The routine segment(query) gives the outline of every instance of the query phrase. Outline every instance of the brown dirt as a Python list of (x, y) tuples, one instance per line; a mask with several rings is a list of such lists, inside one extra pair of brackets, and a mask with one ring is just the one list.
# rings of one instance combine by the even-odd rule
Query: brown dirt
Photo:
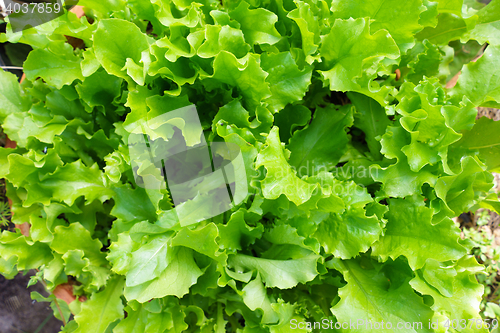
[(41, 303), (31, 300), (30, 293), (36, 291), (45, 296), (49, 295), (40, 284), (26, 288), (26, 287), (33, 272), (25, 276), (21, 274), (17, 275), (13, 280), (7, 280), (0, 274), (0, 333), (33, 333), (38, 329), (38, 333), (59, 333), (62, 323), (53, 316), (53, 312), (48, 303)]

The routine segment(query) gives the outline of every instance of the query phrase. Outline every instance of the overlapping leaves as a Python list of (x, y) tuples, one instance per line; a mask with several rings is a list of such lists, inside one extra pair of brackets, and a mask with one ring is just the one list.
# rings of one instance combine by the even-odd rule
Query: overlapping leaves
[[(0, 272), (9, 278), (19, 270), (39, 268), (50, 289), (71, 280), (75, 294), (87, 296), (87, 302), (74, 301), (70, 306), (75, 318), (64, 328), (64, 332), (290, 332), (290, 322), (319, 321), (327, 317), (332, 323), (363, 319), (376, 322), (422, 322), (426, 333), (429, 319), (477, 319), (481, 289), (471, 276), (481, 269), (467, 255), (468, 247), (450, 218), (476, 206), (499, 207), (489, 171), (499, 169), (498, 139), (483, 140), (481, 133), (500, 133), (497, 123), (475, 119), (475, 107), (499, 105), (498, 44), (498, 0), (486, 6), (460, 1), (375, 1), (363, 5), (355, 1), (114, 1), (82, 0), (88, 15), (79, 20), (71, 12), (43, 25), (14, 34), (8, 26), (0, 41), (27, 43), (34, 48), (23, 65), (27, 78), (20, 87), (13, 75), (0, 71), (0, 120), (5, 133), (19, 145), (16, 149), (0, 149), (0, 177), (7, 179), (7, 192), (13, 203), (14, 223), (30, 223), (29, 236), (5, 231), (0, 237)], [(140, 123), (194, 103), (206, 138), (238, 145), (244, 162), (249, 193), (239, 205), (216, 217), (181, 227), (168, 187), (145, 189), (138, 184), (141, 178), (165, 176), (149, 162), (134, 170), (128, 146), (131, 133)], [(477, 55), (453, 55), (469, 42), (490, 44), (477, 62), (466, 64)], [(178, 118), (167, 125), (191, 142), (199, 142), (202, 130), (190, 132)], [(463, 71), (454, 89), (443, 88), (446, 78)], [(81, 40), (85, 49), (73, 49), (66, 41), (67, 35)], [(195, 199), (190, 203), (194, 212), (205, 213)], [(150, 136), (171, 140), (170, 134), (150, 132)], [(153, 127), (161, 133), (164, 123), (154, 122)], [(371, 332), (362, 326), (346, 331)]]

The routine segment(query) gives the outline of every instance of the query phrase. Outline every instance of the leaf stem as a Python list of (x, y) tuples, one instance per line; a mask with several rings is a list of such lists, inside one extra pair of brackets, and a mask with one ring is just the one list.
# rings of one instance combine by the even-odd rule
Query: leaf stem
[[(59, 304), (57, 300), (57, 297), (55, 297), (54, 302), (57, 308), (62, 320), (64, 326), (68, 325), (67, 324), (67, 323), (64, 316)], [(50, 292), (45, 281), (42, 279), (40, 280), (46, 290), (49, 294), (52, 294), (52, 292)], [(36, 271), (39, 272), (40, 272), (39, 269), (35, 268)]]

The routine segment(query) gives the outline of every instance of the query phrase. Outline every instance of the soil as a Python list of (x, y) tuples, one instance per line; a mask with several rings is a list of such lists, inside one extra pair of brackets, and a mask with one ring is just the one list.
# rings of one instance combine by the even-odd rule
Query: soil
[(18, 274), (13, 280), (7, 280), (0, 274), (0, 333), (58, 333), (63, 323), (54, 317), (53, 312), (48, 303), (43, 302), (38, 302), (31, 300), (30, 293), (35, 290), (46, 297), (48, 295), (43, 286), (39, 284), (26, 288), (31, 275), (35, 275), (33, 270), (26, 275)]

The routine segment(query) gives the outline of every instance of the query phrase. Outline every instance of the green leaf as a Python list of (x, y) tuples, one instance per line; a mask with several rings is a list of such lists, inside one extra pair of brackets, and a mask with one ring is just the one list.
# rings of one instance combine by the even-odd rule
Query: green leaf
[(456, 147), (468, 150), (472, 152), (479, 151), (479, 157), (484, 160), (489, 170), (496, 171), (500, 170), (500, 139), (497, 134), (500, 132), (500, 123), (486, 117), (481, 117), (470, 131), (465, 132), (462, 138), (453, 145)]
[(0, 274), (2, 274), (5, 278), (9, 280), (14, 278), (18, 273), (18, 271), (16, 268), (16, 261), (17, 259), (14, 255), (7, 260), (3, 259), (5, 258), (0, 257)]
[(57, 42), (51, 44), (47, 49), (34, 49), (29, 55), (23, 66), (24, 72), (29, 80), (33, 81), (40, 77), (45, 81), (59, 89), (66, 85), (70, 84), (77, 79), (84, 80), (80, 66), (81, 59), (75, 55), (72, 47), (68, 44), (61, 42)]
[[(81, 265), (82, 266), (76, 270), (90, 273), (93, 277), (92, 284), (98, 287), (105, 285), (110, 273), (107, 267), (107, 262), (105, 253), (101, 252), (102, 244), (98, 239), (92, 239), (90, 232), (83, 227), (80, 223), (76, 222), (66, 226), (58, 226), (55, 228), (54, 237), (50, 245), (54, 251), (62, 255), (66, 262), (66, 266), (71, 265), (78, 265), (74, 260), (82, 261)], [(78, 251), (78, 254), (74, 253), (72, 255), (71, 251)], [(65, 259), (64, 255), (69, 257)], [(71, 238), (71, 242), (67, 241)]]
[(200, 57), (207, 58), (213, 58), (223, 50), (233, 54), (238, 58), (245, 56), (250, 49), (250, 47), (245, 41), (244, 36), (242, 31), (228, 26), (207, 25), (205, 28), (205, 40), (202, 45), (198, 48), (197, 53)]
[(498, 12), (500, 11), (500, 0), (492, 0), (489, 4), (477, 12), (478, 19), (474, 28), (465, 34), (463, 38), (464, 40), (473, 39), (477, 40), (481, 44), (488, 43), (491, 45), (500, 45), (500, 20), (498, 16)]
[(438, 10), (437, 8), (439, 4), (440, 3), (427, 0), (423, 0), (422, 2), (423, 4), (426, 8), (426, 10), (420, 14), (420, 17), (419, 24), (423, 26), (424, 27), (436, 27), (438, 19)]
[(189, 35), (189, 40), (185, 35), (185, 28), (181, 26), (174, 26), (170, 28), (170, 35), (156, 41), (154, 45), (160, 48), (165, 50), (164, 58), (165, 58), (169, 61), (175, 66), (175, 62), (179, 63), (179, 58), (192, 58), (195, 54), (195, 47), (191, 44), (200, 44), (194, 40), (199, 34), (193, 34)]
[[(238, 7), (229, 12), (230, 17), (240, 23), (242, 31), (248, 44), (252, 45), (257, 44), (274, 44), (278, 42), (281, 37), (274, 25), (277, 22), (278, 18), (275, 14), (263, 8), (249, 9), (249, 5), (246, 1), (241, 1)], [(259, 25), (254, 23), (259, 22)]]
[(452, 267), (442, 264), (437, 261), (432, 259), (428, 259), (423, 269), (423, 274), (424, 278), (429, 284), (438, 289), (441, 294), (446, 297), (452, 297), (454, 292), (453, 279), (457, 274), (456, 270)]
[(453, 49), (454, 53), (452, 62), (448, 65), (449, 71), (447, 81), (451, 80), (457, 73), (461, 71), (464, 65), (472, 61), (478, 55), (483, 52), (481, 44), (474, 40), (470, 40), (465, 43), (461, 43), (460, 41), (455, 41), (450, 43), (449, 46)]
[(460, 238), (460, 231), (454, 224), (452, 220), (447, 218), (436, 224), (432, 223), (433, 210), (424, 206), (423, 201), (417, 196), (403, 199), (391, 199), (389, 202), (389, 211), (387, 214), (388, 221), (385, 232), (378, 242), (372, 246), (373, 250), (372, 254), (380, 257), (385, 261), (389, 257), (395, 259), (402, 255), (406, 257), (411, 268), (415, 270), (423, 267), (427, 259), (434, 259), (438, 261), (454, 260), (458, 259), (467, 254), (467, 249), (457, 242)]
[(83, 52), (83, 59), (81, 63), (82, 76), (87, 77), (91, 75), (97, 71), (101, 66), (95, 55), (95, 54), (92, 49), (88, 49)]
[[(413, 171), (408, 163), (406, 155), (402, 151), (402, 147), (410, 143), (410, 135), (402, 127), (393, 127), (389, 126), (381, 141), (382, 148), (381, 152), (389, 159), (397, 159), (396, 163), (384, 168), (382, 167), (378, 168), (375, 166), (369, 170), (372, 177), (375, 181), (382, 183), (383, 195), (395, 197), (403, 197), (417, 193), (420, 193), (421, 187), (425, 182), (433, 186), (438, 178), (424, 167), (418, 172)], [(428, 161), (427, 157), (421, 152), (413, 157), (420, 158), (424, 161)]]
[[(460, 139), (460, 134), (456, 133), (447, 122), (446, 116), (441, 111), (442, 97), (444, 92), (439, 83), (435, 80), (425, 80), (412, 90), (417, 94), (408, 94), (403, 98), (397, 108), (398, 113), (403, 115), (400, 122), (404, 129), (411, 134), (411, 143), (401, 149), (406, 156), (408, 160), (411, 170), (417, 172), (428, 164), (433, 166), (440, 160), (446, 163), (448, 146)], [(402, 87), (411, 89), (412, 86), (406, 84)], [(420, 99), (420, 109), (415, 107)], [(461, 121), (472, 120), (468, 117)], [(449, 173), (449, 169), (444, 169)]]
[(407, 55), (403, 57), (403, 61), (408, 61), (407, 67), (411, 70), (404, 76), (405, 81), (408, 81), (418, 85), (420, 81), (424, 80), (424, 77), (428, 77), (439, 76), (439, 70), (443, 60), (443, 55), (441, 51), (437, 46), (432, 44), (427, 39), (422, 42), (419, 42), (409, 51)]
[(283, 52), (276, 54), (264, 54), (261, 58), (261, 66), (269, 75), (265, 80), (270, 84), (271, 96), (264, 100), (270, 104), (273, 113), (277, 112), (283, 109), (287, 104), (299, 101), (303, 98), (307, 90), (311, 80), (312, 68), (308, 66), (301, 70), (297, 66), (290, 52)]
[(245, 64), (241, 64), (234, 55), (226, 51), (221, 51), (214, 60), (214, 73), (212, 77), (218, 81), (237, 88), (239, 93), (244, 97), (243, 103), (245, 107), (252, 110), (259, 106), (261, 101), (271, 96), (271, 92), (269, 88), (269, 84), (265, 81), (268, 74), (258, 65), (258, 57), (255, 55), (250, 55), (246, 60)]
[(79, 327), (73, 332), (79, 333), (88, 332), (105, 332), (108, 327), (115, 321), (122, 318), (124, 314), (124, 307), (121, 298), (123, 291), (124, 280), (118, 276), (109, 281), (104, 290), (95, 294), (87, 301), (82, 304), (80, 312), (75, 316), (75, 320)]
[(260, 274), (264, 283), (267, 288), (272, 288), (276, 287), (280, 289), (286, 289), (294, 287), (299, 283), (305, 283), (313, 280), (318, 273), (316, 268), (317, 262), (320, 256), (312, 254), (298, 259), (284, 260), (279, 260), (258, 258), (241, 254), (229, 255), (228, 263), (229, 267), (233, 267), (237, 271), (248, 271), (257, 270)]
[[(93, 38), (94, 46), (94, 52), (97, 59), (108, 73), (126, 79), (130, 77), (138, 84), (143, 85), (147, 70), (146, 58), (143, 57), (144, 52), (149, 50), (149, 44), (147, 36), (141, 32), (139, 28), (134, 24), (120, 19), (107, 19), (99, 21), (97, 29)], [(131, 72), (133, 64), (141, 69), (136, 69), (135, 74)], [(138, 64), (142, 62), (142, 66)]]
[(331, 9), (335, 18), (346, 19), (353, 18), (355, 19), (368, 17), (373, 20), (370, 24), (370, 30), (373, 32), (383, 29), (387, 30), (397, 43), (403, 53), (414, 44), (414, 34), (423, 28), (419, 23), (420, 14), (426, 9), (420, 1), (403, 1), (391, 0), (387, 1), (381, 0), (371, 1), (361, 6), (358, 1), (352, 0), (347, 1), (335, 0), (332, 3)]
[(158, 277), (165, 269), (168, 266), (167, 257), (168, 252), (172, 250), (169, 241), (171, 237), (171, 234), (164, 234), (155, 237), (151, 237), (148, 241), (142, 244), (138, 249), (131, 253), (130, 261), (126, 275), (126, 283), (127, 287), (133, 287), (152, 280)]
[[(39, 269), (36, 280), (45, 279), (49, 291), (69, 282), (78, 301), (60, 305), (67, 322), (62, 332), (181, 333), (281, 333), (318, 331), (375, 332), (380, 321), (394, 326), (381, 332), (445, 332), (428, 326), (436, 321), (479, 319), (482, 289), (473, 276), (484, 271), (468, 254), (474, 244), (459, 237), (459, 228), (449, 219), (463, 212), (483, 208), (500, 211), (500, 201), (493, 191), (491, 170), (500, 171), (499, 127), (490, 120), (476, 120), (477, 106), (500, 106), (498, 63), (498, 0), (486, 5), (473, 0), (358, 1), (350, 0), (172, 0), (81, 0), (86, 16), (79, 18), (71, 12), (33, 28), (13, 33), (10, 23), (0, 35), (9, 56), (20, 47), (33, 49), (23, 65), (28, 78), (19, 84), (16, 76), (0, 71), (0, 125), (17, 148), (0, 148), (0, 178), (5, 178), (5, 194), (12, 200), (12, 223), (29, 223), (29, 237), (7, 231), (0, 235), (0, 273), (9, 278), (24, 270)], [(185, 163), (180, 167), (194, 187), (164, 181), (170, 166), (152, 165), (169, 152), (189, 151), (188, 158), (196, 158), (196, 144), (221, 140), (240, 149), (233, 166), (244, 173), (231, 206), (206, 191), (211, 180), (199, 181), (210, 169), (197, 170), (197, 163)], [(215, 143), (208, 146), (217, 153), (211, 168), (226, 166), (233, 157)], [(187, 107), (197, 112), (192, 121), (171, 112)], [(443, 86), (461, 70), (459, 83), (449, 90)], [(150, 150), (137, 144), (145, 130)], [(477, 53), (486, 51), (480, 60), (470, 63)], [(407, 321), (413, 328), (394, 327)], [(178, 187), (187, 202), (175, 194)], [(236, 186), (230, 174), (229, 187)], [(335, 329), (335, 323), (350, 325)]]
[(130, 254), (137, 249), (137, 243), (133, 242), (131, 238), (127, 232), (118, 234), (118, 241), (112, 242), (109, 248), (109, 252), (106, 258), (111, 264), (112, 266), (111, 270), (119, 274), (125, 275), (127, 272), (130, 265), (132, 255)]
[[(480, 320), (479, 310), (481, 299), (483, 292), (483, 286), (477, 283), (472, 271), (468, 270), (465, 260), (461, 260), (456, 264), (446, 269), (455, 273), (447, 276), (442, 276), (444, 268), (433, 266), (426, 266), (423, 271), (423, 274), (417, 274), (410, 282), (411, 286), (420, 293), (424, 295), (430, 295), (434, 301), (431, 307), (434, 311), (443, 313), (450, 321), (454, 319), (460, 321), (467, 320)], [(465, 329), (462, 324), (458, 332), (470, 333), (475, 332), (489, 332), (483, 325), (475, 326), (467, 325)], [(452, 291), (452, 295), (446, 296), (440, 293), (441, 288), (434, 287), (436, 283), (446, 283)], [(437, 274), (441, 274), (441, 281), (436, 281), (431, 278)], [(439, 325), (443, 328), (444, 319)]]
[(439, 0), (438, 3), (438, 12), (443, 13), (451, 13), (460, 16), (462, 13), (463, 0)]
[[(439, 178), (435, 186), (436, 195), (443, 200), (445, 205), (458, 215), (465, 211), (475, 203), (477, 189), (476, 185), (484, 180), (484, 172), (483, 168), (477, 160), (469, 156), (465, 156), (461, 161), (461, 170), (458, 174), (450, 176), (444, 176)], [(491, 182), (491, 174), (490, 177), (488, 186), (487, 191), (494, 185)]]
[(232, 214), (227, 224), (218, 226), (220, 238), (218, 242), (222, 249), (226, 249), (232, 251), (243, 250), (241, 249), (246, 248), (250, 245), (253, 244), (256, 239), (261, 237), (264, 229), (262, 224), (260, 224), (256, 227), (252, 227), (246, 224), (244, 218), (244, 211), (238, 210)]
[[(113, 332), (118, 333), (134, 333), (145, 332), (146, 325), (151, 318), (148, 318), (153, 314), (146, 310), (144, 306), (140, 305), (138, 310), (134, 309), (129, 306), (125, 307), (125, 312), (127, 313), (127, 317), (119, 322), (113, 330)], [(159, 332), (164, 332), (160, 330)]]
[(378, 240), (382, 232), (382, 228), (379, 224), (378, 218), (374, 216), (367, 217), (364, 210), (359, 208), (352, 208), (341, 214), (337, 213), (333, 213), (319, 224), (318, 228), (314, 236), (315, 236), (323, 247), (326, 253), (332, 253), (336, 258), (349, 259), (355, 257), (361, 252), (366, 252), (374, 242)]
[(316, 186), (308, 183), (298, 177), (286, 160), (285, 156), (278, 134), (278, 127), (273, 127), (266, 141), (266, 147), (259, 152), (255, 165), (257, 167), (264, 166), (267, 171), (266, 177), (261, 183), (264, 197), (268, 199), (276, 199), (283, 194), (291, 201), (298, 205), (302, 204), (310, 199)]
[[(406, 272), (407, 268), (400, 262), (391, 263), (383, 265), (363, 258), (340, 262), (338, 268), (348, 284), (339, 290), (340, 302), (330, 309), (340, 322), (355, 322), (362, 321), (362, 325), (352, 325), (349, 332), (367, 332), (372, 331), (369, 323), (391, 323), (393, 328), (381, 330), (388, 332), (395, 330), (397, 323), (403, 322), (412, 323), (413, 327), (404, 329), (408, 332), (433, 332), (428, 326), (429, 321), (432, 317), (433, 312), (413, 290), (407, 282), (412, 277)], [(401, 270), (401, 282), (390, 274), (391, 265), (395, 269)]]
[(197, 279), (203, 274), (194, 260), (192, 250), (184, 247), (174, 247), (173, 250), (167, 253), (167, 259), (168, 265), (161, 273), (159, 277), (139, 285), (131, 287), (126, 286), (124, 294), (127, 300), (136, 300), (142, 303), (146, 302), (153, 298), (160, 298), (170, 295), (174, 295), (180, 298), (189, 292), (189, 288), (196, 283)]
[(117, 187), (112, 188), (115, 194), (113, 198), (115, 205), (110, 214), (128, 223), (147, 220), (153, 223), (157, 218), (155, 210), (144, 189), (140, 187), (137, 187), (133, 189), (128, 185)]
[(40, 202), (48, 205), (51, 200), (57, 200), (65, 203), (70, 206), (73, 204), (78, 197), (83, 196), (90, 202), (97, 199), (103, 202), (113, 196), (114, 192), (105, 186), (102, 173), (96, 164), (89, 168), (84, 166), (80, 159), (78, 161), (58, 167), (54, 173), (45, 175), (38, 183), (27, 184), (28, 194), (26, 201), (26, 205), (30, 205), (36, 202)]
[(51, 261), (53, 258), (50, 248), (46, 244), (38, 242), (33, 242), (21, 234), (5, 231), (3, 231), (0, 237), (0, 258), (4, 261), (4, 265), (11, 268), (7, 270), (12, 271), (15, 263), (17, 270), (27, 270), (36, 268)]
[(259, 308), (262, 312), (262, 323), (265, 324), (277, 322), (279, 318), (276, 312), (273, 310), (271, 302), (267, 294), (266, 293), (266, 289), (261, 281), (260, 274), (257, 274), (257, 277), (246, 285), (242, 290), (243, 292), (243, 299), (244, 303), (248, 306), (250, 310), (255, 311)]
[(26, 111), (29, 109), (29, 101), (21, 94), (21, 90), (16, 76), (12, 74), (1, 69), (0, 72), (0, 123), (3, 123), (4, 119), (10, 114)]
[(438, 23), (436, 27), (428, 27), (414, 36), (419, 40), (428, 39), (431, 43), (441, 45), (447, 45), (451, 41), (459, 39), (471, 29), (473, 28), (477, 18), (476, 16), (466, 19), (450, 13), (445, 12), (439, 15), (438, 19)]
[(356, 80), (362, 76), (364, 72), (370, 77), (374, 76), (374, 71), (383, 59), (397, 59), (400, 55), (399, 49), (390, 35), (384, 30), (380, 30), (371, 35), (370, 32), (369, 22), (366, 18), (352, 19), (345, 20), (337, 19), (332, 27), (330, 33), (326, 35), (320, 48), (320, 54), (324, 61), (324, 66), (326, 70), (319, 71), (325, 81), (329, 82), (330, 90), (343, 91), (357, 91), (361, 92), (364, 89), (368, 90), (369, 86), (361, 86)]
[(274, 115), (274, 123), (279, 129), (279, 136), (283, 142), (288, 143), (296, 128), (304, 126), (310, 122), (311, 118), (311, 111), (306, 107), (302, 105), (289, 105), (278, 113)]
[(166, 3), (162, 1), (158, 0), (154, 0), (151, 2), (155, 5), (156, 15), (161, 24), (167, 27), (174, 26), (184, 26), (192, 28), (196, 27), (200, 23), (201, 15), (198, 3), (185, 4), (182, 8), (183, 9), (180, 14), (175, 6), (171, 7), (171, 3)]
[(289, 12), (286, 16), (293, 20), (294, 20), (299, 28), (301, 34), (302, 48), (303, 52), (306, 57), (311, 55), (315, 53), (320, 43), (320, 26), (317, 18), (314, 14), (311, 8), (311, 4), (304, 2), (299, 0), (295, 2), (297, 6), (297, 8)]
[(102, 70), (96, 72), (85, 79), (82, 83), (77, 85), (76, 88), (81, 99), (87, 103), (91, 107), (100, 106), (109, 107), (120, 94), (121, 90), (122, 79), (108, 74)]
[[(353, 124), (353, 110), (351, 106), (345, 106), (338, 109), (336, 107), (324, 108), (316, 108), (314, 117), (310, 125), (303, 130), (297, 131), (290, 140), (288, 148), (291, 152), (290, 159), (290, 164), (294, 166), (299, 171), (299, 175), (303, 176), (302, 167), (306, 168), (305, 174), (311, 175), (322, 169), (328, 169), (337, 164), (347, 148), (348, 137), (345, 129)], [(331, 133), (335, 133), (334, 137)]]
[(172, 246), (182, 246), (193, 249), (195, 251), (222, 263), (225, 263), (227, 256), (219, 252), (219, 246), (215, 241), (219, 234), (217, 226), (213, 223), (211, 223), (195, 230), (190, 230), (186, 228), (181, 229), (172, 240)]
[(476, 107), (489, 103), (493, 103), (493, 105), (500, 105), (500, 75), (495, 71), (490, 69), (497, 68), (500, 64), (500, 46), (489, 46), (486, 50), (483, 55), (478, 61), (470, 63), (464, 67), (456, 85), (449, 93), (456, 99), (461, 100), (464, 95), (468, 97)]
[(354, 126), (360, 128), (365, 134), (365, 139), (367, 142), (370, 152), (375, 160), (379, 160), (382, 156), (380, 152), (381, 148), (380, 142), (376, 138), (383, 135), (385, 133), (386, 129), (391, 123), (386, 115), (385, 110), (380, 104), (373, 99), (359, 93), (349, 92), (347, 95), (357, 110), (354, 114)]
[(107, 14), (112, 12), (114, 11), (118, 11), (123, 8), (124, 4), (124, 2), (120, 0), (107, 0), (103, 1), (93, 0), (81, 0), (82, 2), (80, 4), (89, 8), (91, 8), (98, 13), (97, 15), (106, 17), (107, 16), (102, 14)]

